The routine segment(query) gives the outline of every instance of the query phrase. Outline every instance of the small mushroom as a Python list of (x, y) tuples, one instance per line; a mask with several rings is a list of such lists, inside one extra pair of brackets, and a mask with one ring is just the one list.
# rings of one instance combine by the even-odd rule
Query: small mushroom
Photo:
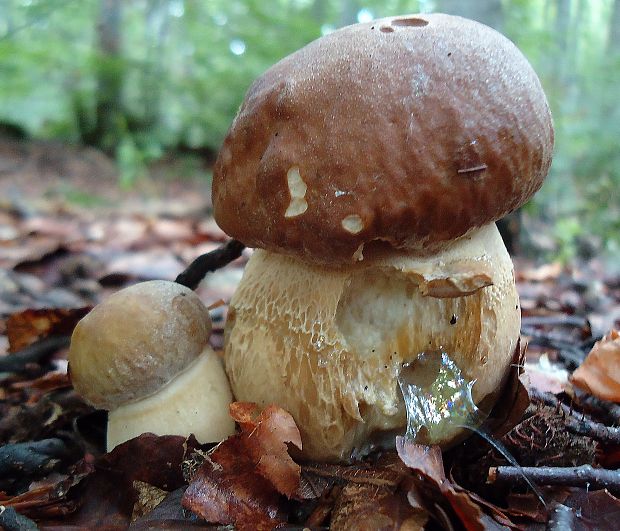
[[(426, 380), (451, 373), (487, 412), (504, 383), (519, 338), (520, 316), (513, 266), (494, 222), (525, 203), (540, 187), (549, 168), (553, 146), (552, 116), (539, 80), (524, 56), (506, 37), (483, 25), (457, 16), (421, 14), (353, 25), (328, 34), (280, 61), (253, 83), (225, 140), (214, 169), (213, 198), (215, 220), (226, 233), (256, 249), (230, 305), (225, 337), (225, 365), (237, 400), (279, 404), (293, 415), (300, 429), (306, 458), (340, 461), (367, 443), (374, 431), (405, 430), (407, 408), (398, 385), (404, 367), (418, 374), (425, 390), (443, 385), (440, 396), (423, 398), (438, 415), (450, 414), (452, 381), (430, 385)], [(448, 446), (463, 434), (462, 417), (429, 433), (428, 443)], [(291, 171), (303, 181), (302, 193), (291, 187)], [(303, 195), (303, 209), (287, 214)], [(438, 369), (446, 358), (451, 371)]]
[(72, 336), (69, 357), (70, 374), (76, 391), (88, 402), (97, 408), (109, 410), (107, 441), (108, 450), (147, 431), (160, 435), (195, 435), (199, 442), (218, 442), (234, 432), (234, 423), (227, 410), (232, 398), (230, 387), (219, 356), (210, 348), (208, 341), (211, 331), (211, 320), (207, 309), (193, 291), (177, 283), (166, 281), (151, 281), (138, 284), (117, 292), (98, 305), (78, 323)]

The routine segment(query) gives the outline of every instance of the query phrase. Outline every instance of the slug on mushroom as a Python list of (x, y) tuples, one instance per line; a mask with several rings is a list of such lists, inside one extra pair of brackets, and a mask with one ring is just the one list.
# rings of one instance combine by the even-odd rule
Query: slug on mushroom
[(177, 283), (166, 281), (150, 281), (134, 285), (117, 292), (98, 305), (78, 323), (72, 336), (69, 357), (71, 379), (76, 390), (89, 404), (108, 411), (107, 451), (145, 431), (161, 435), (195, 435), (199, 443), (217, 442), (234, 433), (235, 426), (228, 409), (233, 396), (220, 358), (209, 346), (208, 341), (211, 331), (211, 320), (207, 309), (193, 291)]
[[(376, 431), (403, 429), (406, 423), (405, 406), (397, 381), (404, 363), (415, 362), (421, 354), (440, 356), (446, 352), (472, 387), (473, 402), (490, 404), (501, 389), (519, 337), (520, 313), (512, 263), (493, 222), (525, 203), (540, 187), (551, 163), (553, 129), (549, 107), (537, 76), (523, 55), (507, 38), (485, 26), (456, 16), (426, 14), (384, 19), (343, 28), (317, 40), (274, 65), (252, 84), (223, 144), (214, 169), (213, 196), (215, 219), (225, 232), (256, 250), (231, 302), (225, 340), (225, 364), (236, 399), (266, 404), (274, 402), (292, 413), (300, 429), (306, 458), (343, 461)], [(463, 432), (457, 425), (433, 434), (428, 442), (447, 446)]]

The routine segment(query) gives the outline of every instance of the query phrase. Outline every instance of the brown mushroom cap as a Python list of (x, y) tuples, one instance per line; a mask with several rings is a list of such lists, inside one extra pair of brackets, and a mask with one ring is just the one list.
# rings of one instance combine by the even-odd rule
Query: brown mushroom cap
[(72, 336), (69, 358), (72, 380), (76, 391), (95, 407), (112, 410), (125, 403), (140, 399), (155, 393), (198, 358), (208, 344), (211, 328), (211, 320), (207, 309), (193, 291), (177, 283), (159, 280), (140, 283), (115, 293), (98, 305), (77, 324)]
[(216, 220), (225, 232), (249, 246), (300, 256), (313, 262), (345, 263), (360, 255), (361, 246), (378, 240), (415, 253), (435, 252), (445, 243), (499, 218), (525, 203), (541, 185), (550, 165), (553, 143), (553, 131), (549, 107), (537, 76), (521, 52), (504, 36), (481, 24), (455, 16), (429, 14), (384, 19), (350, 26), (320, 38), (276, 64), (253, 83), (223, 145), (214, 170), (213, 199)]

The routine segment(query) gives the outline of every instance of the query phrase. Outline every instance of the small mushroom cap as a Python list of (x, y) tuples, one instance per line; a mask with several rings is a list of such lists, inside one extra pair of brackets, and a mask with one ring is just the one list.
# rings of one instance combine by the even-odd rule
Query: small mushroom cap
[(201, 353), (207, 344), (211, 330), (211, 321), (207, 308), (193, 291), (179, 284), (168, 281), (150, 281), (140, 283), (115, 293), (98, 305), (78, 323), (72, 336), (69, 357), (71, 376), (76, 391), (87, 401), (96, 407), (111, 410), (125, 403), (143, 398), (156, 392), (193, 362)]
[(511, 41), (487, 26), (459, 17), (436, 13), (384, 19), (346, 27), (316, 40), (273, 66), (253, 83), (227, 135), (214, 168), (213, 197), (215, 220), (225, 232), (249, 246), (298, 256), (317, 263), (350, 263), (361, 246), (377, 241), (417, 253), (435, 252), (449, 241), (501, 217), (525, 203), (541, 185), (550, 165), (553, 145), (553, 131), (550, 111), (540, 82), (527, 60)]

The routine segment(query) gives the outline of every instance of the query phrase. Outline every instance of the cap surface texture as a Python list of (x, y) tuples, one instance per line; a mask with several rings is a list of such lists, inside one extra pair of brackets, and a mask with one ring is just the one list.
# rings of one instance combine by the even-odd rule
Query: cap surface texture
[(150, 281), (140, 283), (115, 293), (98, 305), (77, 324), (72, 337), (69, 358), (72, 380), (76, 391), (95, 407), (111, 410), (123, 403), (143, 398), (157, 391), (199, 356), (207, 344), (211, 330), (211, 320), (207, 309), (193, 291), (177, 283), (166, 281)]
[(493, 29), (460, 17), (426, 14), (385, 19), (350, 26), (326, 35), (277, 63), (253, 83), (226, 137), (214, 168), (213, 195), (215, 219), (225, 232), (249, 246), (295, 255), (320, 263), (347, 263), (359, 256), (360, 247), (379, 240), (397, 248), (422, 254), (438, 250), (448, 241), (499, 218), (525, 203), (541, 185), (551, 163), (553, 131), (549, 107), (535, 72), (515, 45)]

